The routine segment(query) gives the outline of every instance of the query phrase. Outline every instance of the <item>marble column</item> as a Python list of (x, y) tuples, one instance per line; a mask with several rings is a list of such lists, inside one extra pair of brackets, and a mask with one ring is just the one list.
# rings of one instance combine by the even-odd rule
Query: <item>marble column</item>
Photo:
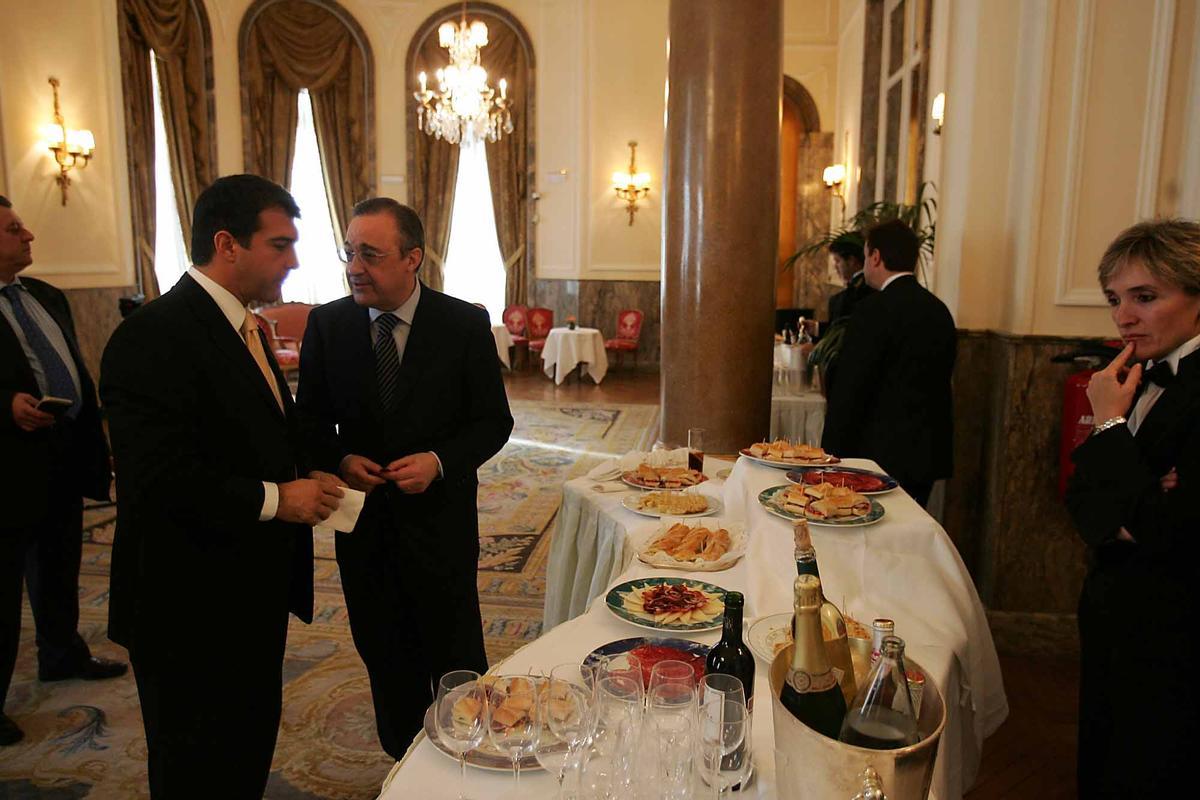
[(706, 451), (730, 453), (766, 436), (769, 428), (774, 301), (779, 222), (780, 112), (782, 96), (782, 0), (672, 0), (670, 7), (667, 121), (664, 186), (664, 229), (662, 313), (662, 441), (685, 445), (688, 427), (706, 428)]

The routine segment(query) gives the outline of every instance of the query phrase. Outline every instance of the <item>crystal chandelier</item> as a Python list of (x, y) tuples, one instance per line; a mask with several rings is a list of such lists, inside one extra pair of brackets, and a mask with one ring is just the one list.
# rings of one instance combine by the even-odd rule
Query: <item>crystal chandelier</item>
[(438, 29), (440, 46), (449, 50), (450, 65), (436, 71), (437, 92), (427, 87), (426, 72), (419, 73), (420, 90), (413, 95), (418, 104), (418, 128), (428, 134), (452, 144), (466, 145), (483, 140), (494, 142), (513, 130), (507, 95), (507, 80), (498, 80), (499, 98), (488, 84), (486, 70), (480, 65), (479, 50), (488, 43), (488, 31), (485, 23), (477, 19), (468, 26), (464, 9), (460, 25), (446, 21)]

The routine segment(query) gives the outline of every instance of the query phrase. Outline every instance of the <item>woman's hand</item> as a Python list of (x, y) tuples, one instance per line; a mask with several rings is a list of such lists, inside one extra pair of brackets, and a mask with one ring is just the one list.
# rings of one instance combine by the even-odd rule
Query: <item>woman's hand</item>
[(1135, 346), (1131, 343), (1104, 369), (1093, 374), (1089, 382), (1086, 393), (1093, 409), (1094, 421), (1098, 424), (1115, 417), (1126, 416), (1130, 410), (1134, 395), (1140, 382), (1143, 368), (1141, 364), (1136, 364), (1131, 368), (1125, 368), (1133, 352)]

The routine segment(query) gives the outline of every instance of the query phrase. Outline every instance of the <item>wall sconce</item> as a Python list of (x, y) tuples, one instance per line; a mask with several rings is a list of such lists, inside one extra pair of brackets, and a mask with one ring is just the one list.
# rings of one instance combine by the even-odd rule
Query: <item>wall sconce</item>
[(633, 224), (638, 201), (646, 196), (649, 190), (650, 177), (649, 173), (636, 171), (636, 140), (628, 143), (631, 152), (628, 172), (617, 171), (612, 174), (613, 187), (619, 199), (626, 203), (626, 209), (629, 216), (629, 226)]
[(78, 130), (67, 128), (60, 109), (58, 89), (60, 85), (58, 78), (50, 77), (49, 82), (53, 89), (54, 107), (54, 123), (42, 126), (41, 132), (44, 145), (52, 152), (60, 173), (54, 178), (60, 187), (63, 207), (67, 204), (67, 190), (71, 183), (68, 172), (74, 168), (84, 169), (90, 161), (95, 149), (95, 141), (92, 132), (86, 129)]
[(942, 130), (945, 114), (945, 93), (938, 93), (932, 101), (931, 116), (934, 122), (932, 132), (936, 135), (940, 135)]
[(841, 203), (841, 214), (844, 221), (846, 205), (843, 188), (846, 175), (846, 169), (844, 165), (839, 163), (828, 166), (824, 168), (822, 176), (823, 181), (833, 194)]

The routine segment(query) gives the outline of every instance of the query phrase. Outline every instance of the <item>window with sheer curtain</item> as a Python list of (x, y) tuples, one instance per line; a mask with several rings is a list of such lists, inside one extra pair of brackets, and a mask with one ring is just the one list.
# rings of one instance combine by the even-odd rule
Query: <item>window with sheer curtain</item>
[(154, 269), (160, 291), (166, 293), (186, 271), (190, 263), (187, 247), (183, 238), (176, 200), (176, 192), (171, 172), (156, 55), (151, 51), (150, 58), (152, 85), (154, 124), (155, 221), (155, 240)]
[(290, 190), (300, 208), (302, 216), (296, 220), (299, 237), (296, 247), (299, 266), (290, 272), (283, 285), (282, 296), (283, 301), (319, 304), (340, 298), (347, 294), (343, 266), (337, 255), (337, 248), (342, 234), (333, 230), (332, 220), (313, 119), (312, 106), (308, 91), (302, 88), (298, 95), (298, 119), (296, 143), (292, 167)]
[(485, 146), (481, 142), (459, 148), (459, 161), (451, 220), (449, 242), (444, 267), (444, 292), (472, 303), (481, 303), (486, 307), (493, 324), (501, 324), (505, 302), (506, 274), (497, 236)]

